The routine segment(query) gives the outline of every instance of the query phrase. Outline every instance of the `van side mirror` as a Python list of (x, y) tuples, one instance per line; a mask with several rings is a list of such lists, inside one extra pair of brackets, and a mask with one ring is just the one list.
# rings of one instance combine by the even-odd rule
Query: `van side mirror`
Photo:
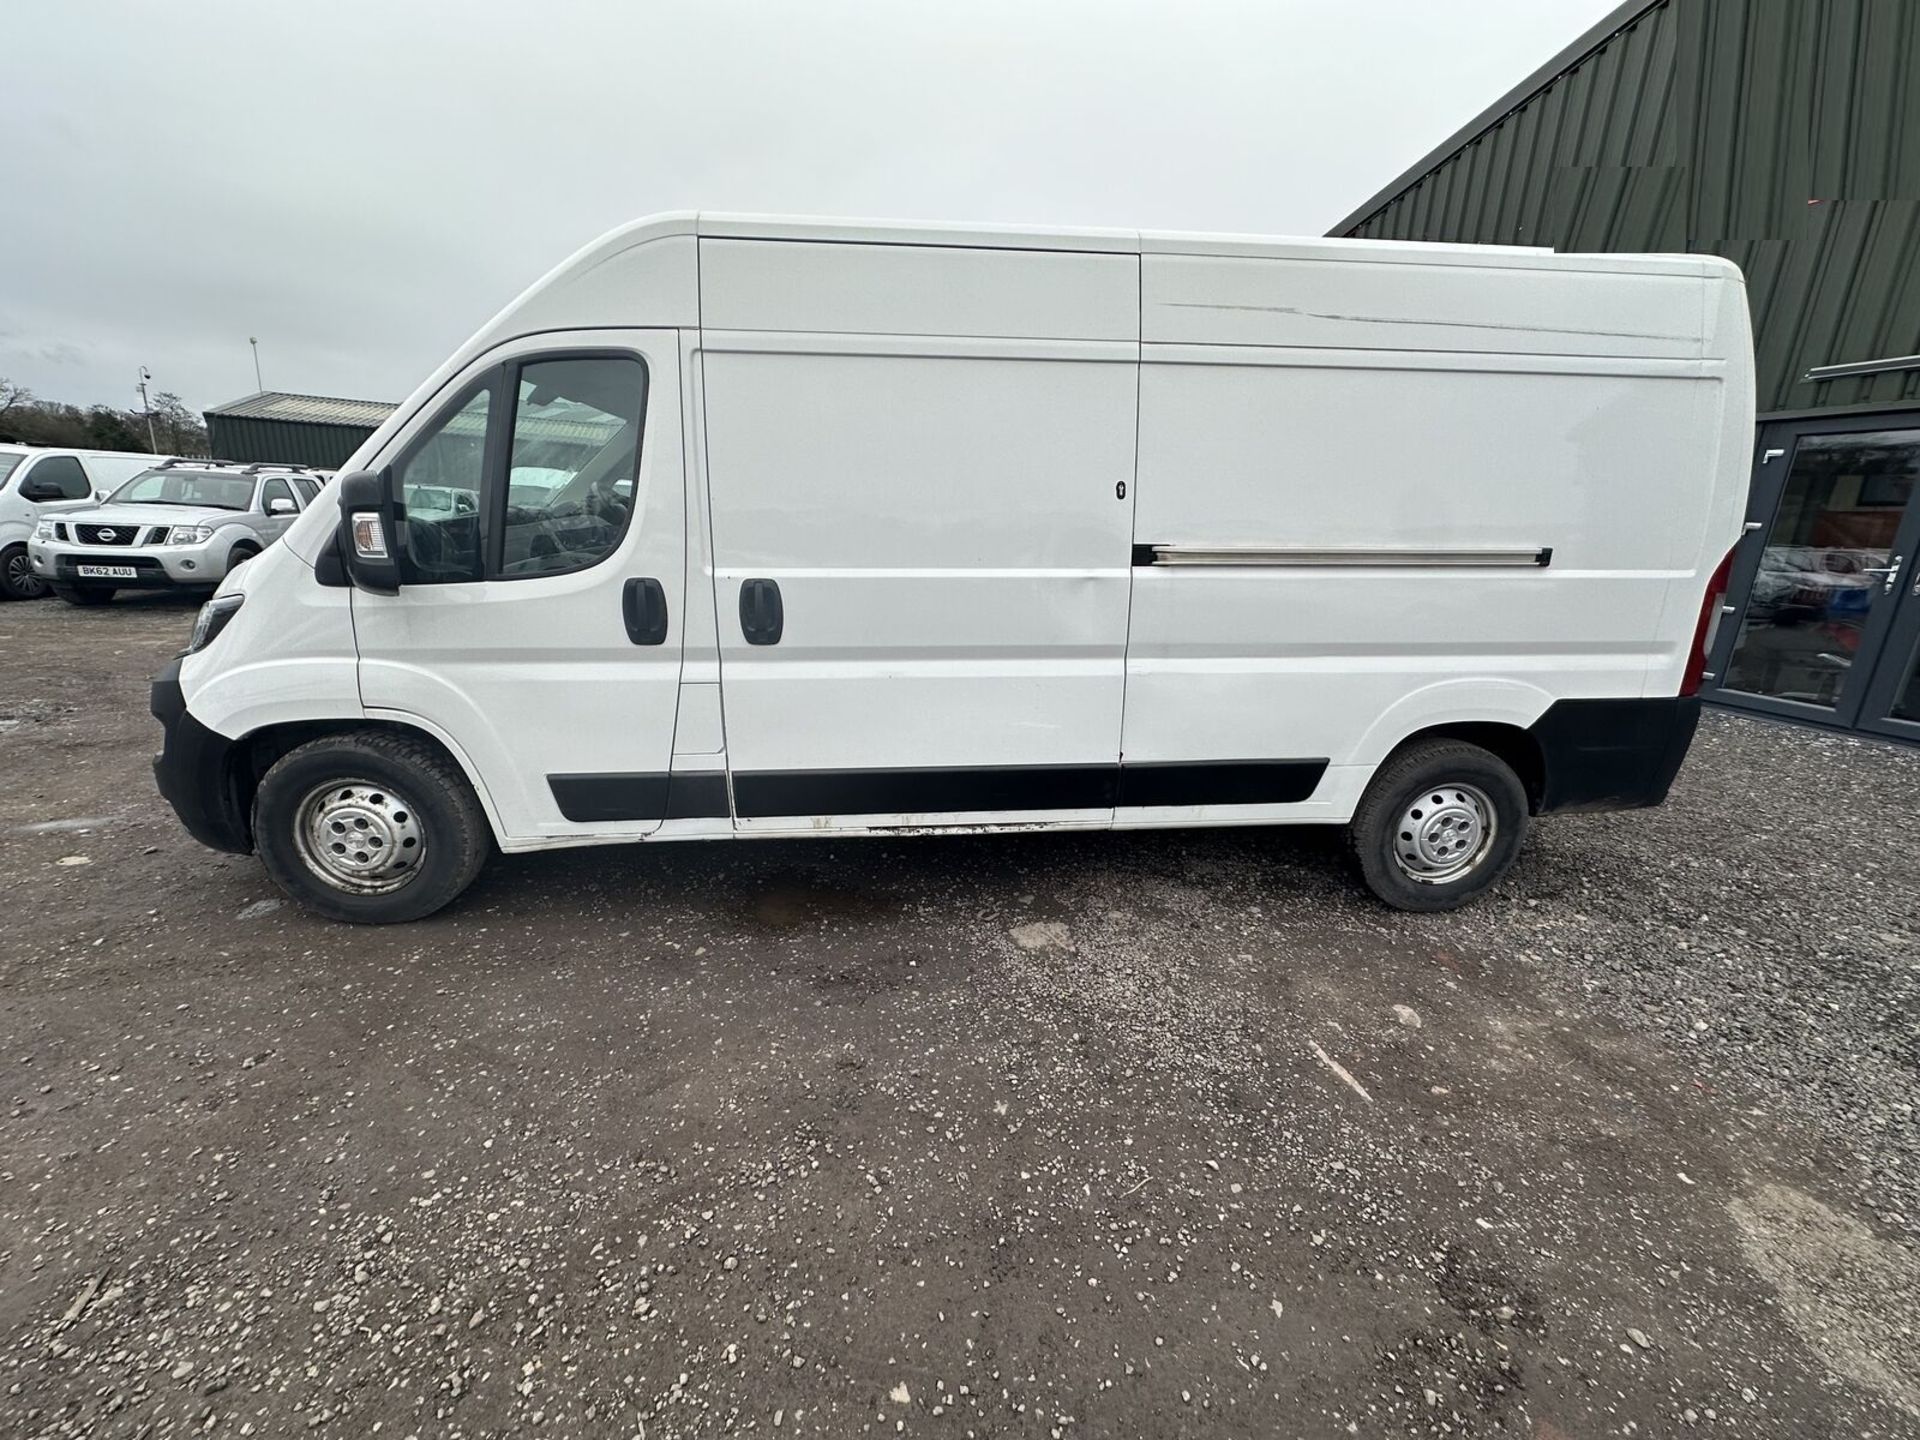
[(30, 476), (22, 482), (18, 492), (22, 499), (32, 502), (56, 501), (68, 498), (57, 481), (45, 480)]
[(357, 471), (340, 476), (340, 512), (339, 549), (349, 578), (356, 587), (374, 594), (396, 594), (400, 587), (396, 514), (389, 470), (377, 472)]

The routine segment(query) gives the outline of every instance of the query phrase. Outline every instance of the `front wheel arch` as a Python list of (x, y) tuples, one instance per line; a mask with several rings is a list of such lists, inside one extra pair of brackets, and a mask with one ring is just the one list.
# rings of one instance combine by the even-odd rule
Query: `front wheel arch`
[(466, 758), (425, 727), (393, 721), (358, 718), (343, 718), (330, 720), (286, 722), (264, 727), (236, 742), (228, 760), (233, 796), (248, 827), (248, 839), (252, 843), (251, 822), (254, 798), (261, 780), (277, 760), (310, 740), (356, 733), (374, 733), (405, 736), (432, 745), (463, 774), (479, 800), (497, 845), (501, 841), (499, 826), (484, 786)]

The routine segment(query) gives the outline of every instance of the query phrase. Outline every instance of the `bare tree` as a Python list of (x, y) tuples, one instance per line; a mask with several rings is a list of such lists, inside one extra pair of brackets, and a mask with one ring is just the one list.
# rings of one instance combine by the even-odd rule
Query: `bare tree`
[(199, 457), (208, 453), (208, 439), (205, 424), (185, 404), (175, 392), (157, 392), (152, 401), (152, 418), (164, 453)]
[[(140, 452), (148, 449), (148, 413), (138, 409), (121, 410), (102, 405), (81, 407), (37, 399), (28, 388), (0, 376), (0, 439), (44, 446), (66, 446)], [(153, 441), (166, 453), (186, 456), (209, 455), (207, 431), (201, 419), (173, 392), (160, 392), (152, 398)]]
[(0, 375), (0, 417), (4, 417), (14, 409), (31, 405), (35, 398), (29, 388)]

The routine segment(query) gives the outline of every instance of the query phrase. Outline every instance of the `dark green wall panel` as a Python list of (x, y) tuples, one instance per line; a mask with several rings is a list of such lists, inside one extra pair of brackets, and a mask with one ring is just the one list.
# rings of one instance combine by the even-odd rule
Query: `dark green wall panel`
[(217, 458), (248, 462), (280, 462), (326, 469), (338, 469), (375, 428), (290, 421), (207, 413), (211, 454)]
[(1336, 232), (1369, 238), (1544, 245), (1563, 250), (1690, 251), (1721, 254), (1743, 266), (1754, 313), (1761, 410), (1920, 402), (1920, 372), (1899, 372), (1811, 384), (1800, 378), (1811, 367), (1920, 353), (1920, 0), (1655, 0), (1621, 10), (1614, 26), (1531, 82), (1510, 107), (1451, 140), (1438, 159)]

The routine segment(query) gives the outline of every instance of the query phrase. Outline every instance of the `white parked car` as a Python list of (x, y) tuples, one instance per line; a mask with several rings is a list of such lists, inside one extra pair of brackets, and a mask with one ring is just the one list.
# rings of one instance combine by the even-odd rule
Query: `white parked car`
[(121, 589), (212, 589), (237, 565), (263, 552), (318, 495), (323, 481), (299, 467), (184, 459), (167, 461), (126, 481), (99, 505), (41, 517), (28, 547), (33, 575), (66, 601), (78, 605), (104, 605)]
[(645, 220), (594, 243), (509, 305), (398, 408), (280, 542), (225, 582), (152, 695), (166, 734), (157, 782), (191, 833), (216, 849), (256, 851), (283, 890), (320, 913), (358, 922), (418, 918), (459, 895), (492, 851), (667, 839), (1301, 823), (1347, 826), (1366, 882), (1392, 906), (1429, 911), (1463, 904), (1508, 871), (1533, 814), (1659, 804), (1693, 736), (1702, 670), (1744, 513), (1754, 404), (1748, 308), (1739, 271), (1721, 259), (1345, 241), (874, 225), (697, 215)]
[(36, 599), (46, 594), (46, 582), (32, 570), (28, 546), (36, 525), (44, 517), (85, 508), (131, 476), (162, 462), (166, 457), (148, 454), (0, 444), (0, 599)]

